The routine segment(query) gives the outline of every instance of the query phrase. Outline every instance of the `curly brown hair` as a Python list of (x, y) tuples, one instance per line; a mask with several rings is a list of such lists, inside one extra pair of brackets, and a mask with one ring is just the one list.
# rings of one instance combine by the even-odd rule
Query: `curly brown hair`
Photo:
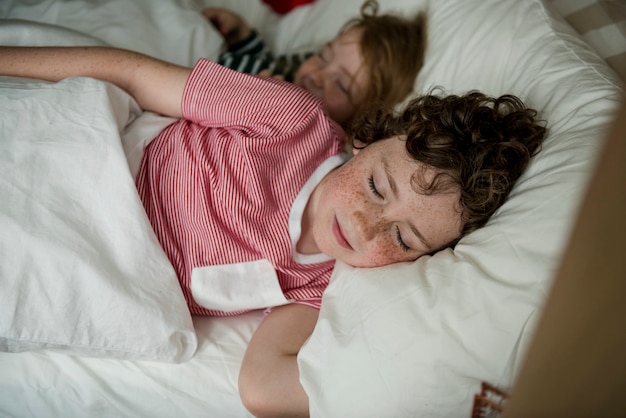
[(360, 17), (348, 21), (342, 29), (342, 33), (352, 28), (358, 28), (362, 30), (360, 42), (360, 48), (364, 63), (368, 71), (369, 87), (368, 92), (362, 104), (380, 103), (389, 106), (396, 105), (406, 98), (412, 91), (417, 76), (423, 65), (426, 46), (426, 20), (425, 13), (421, 12), (410, 18), (392, 14), (378, 14), (379, 6), (377, 0), (367, 0), (362, 4)]
[(438, 174), (426, 185), (423, 176), (416, 173), (413, 180), (425, 193), (431, 194), (439, 192), (460, 191), (460, 205), (465, 223), (461, 236), (483, 226), (491, 216), (504, 202), (517, 180), (528, 165), (530, 158), (540, 151), (546, 131), (543, 121), (537, 119), (537, 111), (526, 107), (520, 99), (512, 95), (505, 95), (495, 98), (473, 91), (461, 96), (454, 95), (440, 96), (433, 90), (428, 94), (415, 98), (399, 113), (390, 108), (381, 108), (362, 113), (353, 123), (352, 137), (366, 145), (382, 139), (401, 135), (406, 137), (406, 149), (414, 159), (435, 170)]

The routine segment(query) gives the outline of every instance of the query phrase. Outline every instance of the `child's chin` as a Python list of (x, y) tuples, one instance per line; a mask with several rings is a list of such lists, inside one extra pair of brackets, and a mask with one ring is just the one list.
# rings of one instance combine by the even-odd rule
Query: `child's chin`
[(336, 259), (354, 268), (367, 268), (380, 267), (377, 265), (373, 265), (370, 263), (364, 261), (354, 260), (349, 260), (338, 258)]

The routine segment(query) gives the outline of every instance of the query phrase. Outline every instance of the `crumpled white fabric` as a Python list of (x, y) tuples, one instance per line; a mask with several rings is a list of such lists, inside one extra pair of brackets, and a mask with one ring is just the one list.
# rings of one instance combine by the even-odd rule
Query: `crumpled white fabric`
[(135, 102), (124, 92), (110, 84), (87, 78), (72, 78), (56, 83), (9, 78), (0, 78), (0, 264), (0, 351), (18, 351), (51, 348), (74, 354), (172, 362), (186, 361), (194, 354), (197, 342), (190, 315), (173, 269), (155, 237), (137, 193), (120, 141), (120, 131), (141, 112)]

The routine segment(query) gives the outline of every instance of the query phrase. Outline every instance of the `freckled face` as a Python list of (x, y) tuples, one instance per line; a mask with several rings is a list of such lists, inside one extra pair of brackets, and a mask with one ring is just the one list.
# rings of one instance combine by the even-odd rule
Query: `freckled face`
[[(314, 192), (312, 209), (314, 213), (311, 229), (314, 240), (320, 251), (355, 267), (375, 267), (403, 261), (411, 261), (442, 247), (459, 237), (462, 226), (458, 192), (439, 193), (431, 195), (421, 194), (411, 178), (422, 169), (422, 164), (414, 160), (408, 155), (403, 138), (395, 137), (374, 143), (359, 151), (351, 160), (327, 175)], [(427, 179), (434, 175), (433, 170), (425, 170)]]

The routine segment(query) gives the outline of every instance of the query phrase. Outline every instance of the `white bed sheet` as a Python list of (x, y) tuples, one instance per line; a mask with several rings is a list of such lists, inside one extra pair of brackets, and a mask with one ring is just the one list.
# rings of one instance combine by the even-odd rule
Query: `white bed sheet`
[(252, 417), (242, 405), (238, 395), (237, 380), (242, 356), (248, 341), (265, 314), (261, 311), (255, 311), (237, 317), (219, 318), (194, 317), (194, 324), (198, 341), (198, 348), (194, 357), (186, 363), (176, 364), (72, 356), (51, 351), (41, 351), (12, 354), (0, 353), (0, 417), (66, 418), (97, 417), (107, 418), (132, 417), (152, 417), (156, 418), (191, 417), (246, 418)]

